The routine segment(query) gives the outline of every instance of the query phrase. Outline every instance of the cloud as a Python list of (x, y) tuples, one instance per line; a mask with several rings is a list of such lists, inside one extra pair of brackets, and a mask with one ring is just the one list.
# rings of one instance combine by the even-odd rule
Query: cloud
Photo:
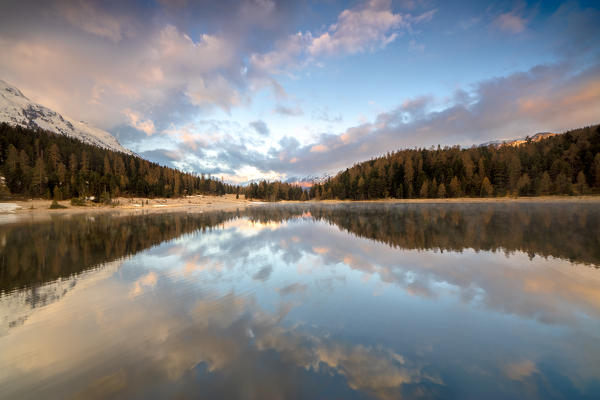
[[(309, 99), (296, 100), (277, 80), (280, 74), (289, 74), (334, 57), (377, 51), (403, 35), (410, 36), (402, 48), (421, 52), (425, 43), (414, 34), (438, 14), (427, 2), (408, 1), (400, 4), (385, 0), (359, 1), (318, 21), (320, 28), (297, 29), (306, 10), (315, 11), (302, 2), (245, 1), (195, 2), (177, 1), (143, 2), (53, 1), (46, 7), (34, 7), (35, 2), (25, 0), (7, 5), (0, 16), (0, 76), (14, 84), (33, 100), (72, 117), (111, 131), (126, 145), (156, 161), (198, 172), (240, 174), (247, 178), (298, 176), (336, 172), (354, 163), (399, 148), (445, 144), (469, 145), (492, 139), (520, 136), (544, 130), (558, 131), (597, 122), (597, 44), (599, 11), (593, 7), (583, 8), (574, 3), (563, 4), (551, 14), (540, 30), (559, 62), (462, 86), (449, 99), (426, 94), (403, 100), (377, 116), (354, 126), (341, 126), (341, 114), (323, 107), (306, 109)], [(228, 117), (236, 107), (246, 107), (265, 89), (273, 92), (264, 110), (278, 116), (306, 116), (289, 120), (309, 125), (308, 118), (332, 124), (313, 123), (308, 129), (312, 136), (297, 140), (292, 133), (274, 131), (275, 124), (268, 125), (269, 120), (244, 121), (242, 126), (233, 126)], [(495, 30), (516, 33), (525, 31), (535, 12), (519, 7), (487, 14)]]
[(285, 296), (293, 294), (299, 294), (304, 293), (308, 289), (308, 285), (296, 282), (296, 283), (291, 284), (277, 290), (279, 291), (280, 295)]
[(147, 115), (154, 115), (154, 123), (162, 124), (188, 118), (182, 112), (208, 110), (218, 107), (226, 111), (244, 101), (234, 81), (235, 65), (241, 62), (233, 58), (232, 44), (223, 38), (203, 34), (197, 42), (171, 25), (116, 44), (112, 42), (90, 46), (86, 38), (76, 35), (60, 38), (56, 35), (25, 37), (16, 40), (0, 39), (0, 49), (6, 57), (0, 67), (0, 74), (7, 76), (32, 99), (68, 115), (74, 115), (107, 130), (121, 124), (129, 124), (132, 120), (122, 112), (127, 109), (136, 110), (140, 120), (148, 119)]
[(249, 124), (257, 133), (263, 136), (267, 136), (270, 134), (270, 130), (265, 122), (261, 120), (256, 120), (258, 121), (254, 121)]
[(59, 14), (63, 16), (70, 24), (92, 34), (117, 42), (121, 40), (126, 32), (131, 29), (133, 22), (126, 17), (122, 17), (118, 15), (112, 15), (99, 7), (99, 3), (92, 1), (86, 1), (80, 0), (78, 1), (62, 1), (56, 4), (56, 8)]
[[(249, 55), (282, 36), (294, 5), (255, 1), (184, 4), (185, 12), (175, 4), (143, 4), (139, 2), (55, 1), (41, 7), (28, 0), (7, 6), (0, 16), (0, 50), (3, 56), (0, 66), (0, 75), (20, 88), (34, 100), (58, 111), (110, 131), (130, 123), (129, 117), (122, 112), (127, 109), (135, 110), (141, 120), (152, 119), (157, 132), (174, 123), (190, 122), (197, 115), (207, 115), (217, 108), (227, 112), (250, 101), (250, 93), (268, 84), (281, 96), (286, 92), (268, 76), (259, 77), (243, 73)], [(231, 29), (214, 29), (225, 24)], [(197, 33), (197, 26), (203, 26), (203, 31)]]
[(155, 128), (154, 124), (151, 120), (147, 119), (142, 119), (142, 117), (137, 113), (128, 109), (124, 111), (125, 115), (129, 118), (129, 125), (143, 132), (147, 135), (151, 135), (155, 133)]
[(293, 137), (284, 137), (277, 148), (272, 148), (265, 154), (249, 148), (241, 143), (233, 144), (222, 141), (214, 146), (219, 149), (216, 159), (219, 163), (231, 165), (234, 170), (250, 164), (259, 171), (276, 171), (294, 176), (317, 174), (325, 172), (334, 173), (356, 162), (386, 153), (391, 149), (459, 144), (465, 146), (482, 143), (492, 139), (521, 137), (541, 131), (561, 132), (565, 130), (598, 122), (597, 111), (600, 107), (600, 65), (594, 65), (582, 70), (575, 70), (567, 64), (546, 65), (538, 66), (527, 71), (481, 81), (466, 89), (458, 89), (451, 99), (441, 99), (427, 95), (407, 99), (396, 108), (380, 114), (372, 121), (346, 129), (340, 134), (320, 134), (315, 142), (302, 145)]
[(267, 281), (270, 276), (273, 270), (272, 266), (268, 265), (264, 266), (252, 276), (252, 279), (254, 280)]
[(286, 68), (299, 62), (299, 58), (305, 53), (312, 40), (312, 36), (311, 32), (305, 33), (298, 32), (283, 39), (278, 40), (274, 45), (274, 50), (264, 53), (255, 53), (250, 56), (250, 64), (258, 71), (272, 73), (281, 73)]
[(320, 144), (318, 144), (311, 147), (310, 150), (311, 153), (316, 153), (325, 152), (329, 149), (324, 145)]
[[(541, 131), (561, 132), (565, 130), (598, 122), (597, 111), (600, 107), (600, 65), (595, 65), (580, 71), (563, 64), (547, 66), (538, 66), (527, 71), (482, 81), (476, 84), (468, 91), (458, 90), (449, 102), (430, 96), (423, 96), (405, 100), (398, 108), (378, 115), (373, 121), (349, 128), (340, 134), (321, 134), (316, 142), (286, 150), (287, 158), (278, 165), (268, 162), (269, 167), (295, 174), (322, 172), (334, 173), (358, 160), (364, 160), (385, 153), (391, 149), (459, 144), (467, 146), (484, 142), (492, 139), (521, 137)], [(295, 163), (289, 164), (291, 158), (297, 159)]]
[(274, 110), (275, 113), (286, 116), (299, 116), (303, 114), (303, 112), (301, 108), (297, 105), (293, 107), (289, 107), (281, 104), (278, 104)]
[(343, 10), (338, 16), (336, 23), (330, 25), (324, 33), (298, 32), (278, 41), (274, 46), (274, 50), (264, 53), (253, 53), (250, 59), (251, 63), (258, 71), (267, 71), (271, 73), (279, 73), (290, 67), (301, 67), (322, 57), (326, 57), (355, 54), (384, 48), (398, 38), (400, 28), (410, 32), (415, 24), (431, 21), (437, 10), (430, 10), (415, 17), (409, 14), (394, 13), (391, 8), (391, 0), (369, 0), (350, 9)]
[(336, 23), (330, 26), (327, 32), (313, 38), (308, 48), (308, 53), (313, 56), (318, 56), (324, 54), (337, 54), (342, 53), (351, 54), (373, 49), (377, 47), (384, 47), (396, 39), (398, 34), (392, 31), (401, 27), (409, 27), (410, 23), (404, 15), (391, 12), (391, 0), (371, 0), (353, 9), (346, 9), (339, 15)]
[(509, 33), (516, 34), (520, 33), (525, 30), (527, 24), (527, 20), (522, 17), (514, 12), (508, 12), (499, 15), (493, 22), (493, 24), (496, 28)]
[(458, 144), (468, 146), (499, 138), (521, 137), (543, 131), (561, 132), (565, 130), (598, 122), (597, 111), (600, 107), (600, 64), (592, 65), (584, 69), (574, 69), (569, 63), (536, 66), (527, 71), (481, 81), (469, 87), (457, 89), (451, 98), (439, 98), (432, 95), (424, 95), (406, 99), (396, 108), (379, 114), (372, 121), (348, 128), (340, 133), (324, 133), (317, 136), (314, 141), (302, 144), (294, 137), (286, 136), (266, 151), (244, 141), (233, 131), (228, 135), (215, 136), (209, 143), (203, 143), (197, 157), (192, 154), (189, 146), (180, 149), (182, 159), (196, 159), (195, 168), (230, 175), (241, 174), (235, 182), (244, 182), (262, 175), (272, 177), (301, 176), (338, 172), (358, 161), (384, 154), (392, 149)]
[(522, 381), (530, 376), (535, 373), (539, 372), (535, 364), (530, 360), (526, 359), (524, 360), (518, 361), (506, 364), (504, 368), (504, 371), (508, 378), (512, 380)]

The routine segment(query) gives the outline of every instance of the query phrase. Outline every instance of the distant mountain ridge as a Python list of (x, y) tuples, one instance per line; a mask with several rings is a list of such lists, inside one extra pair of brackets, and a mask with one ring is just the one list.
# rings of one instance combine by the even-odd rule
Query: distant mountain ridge
[(559, 135), (559, 133), (545, 132), (541, 132), (529, 137), (513, 139), (497, 140), (486, 142), (479, 145), (478, 147), (492, 146), (496, 147), (509, 146), (515, 147), (527, 143), (528, 139), (532, 142), (538, 142), (544, 139), (554, 136)]
[(0, 122), (5, 122), (9, 124), (32, 129), (42, 129), (77, 139), (85, 143), (97, 146), (103, 148), (127, 154), (133, 154), (131, 151), (121, 145), (114, 136), (103, 130), (93, 127), (82, 121), (76, 121), (60, 114), (44, 106), (30, 100), (16, 87), (0, 79)]
[(321, 175), (314, 175), (299, 177), (301, 176), (295, 176), (287, 178), (285, 182), (291, 184), (299, 185), (304, 188), (308, 188), (312, 187), (312, 185), (326, 182), (331, 176), (328, 174)]

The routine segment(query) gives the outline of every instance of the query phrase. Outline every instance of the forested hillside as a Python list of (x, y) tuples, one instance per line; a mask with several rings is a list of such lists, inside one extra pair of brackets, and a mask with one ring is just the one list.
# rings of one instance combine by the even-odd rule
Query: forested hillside
[(6, 186), (0, 185), (0, 196), (35, 197), (62, 199), (93, 196), (104, 199), (120, 196), (175, 197), (197, 193), (218, 195), (236, 193), (250, 199), (267, 200), (349, 199), (358, 200), (388, 198), (422, 198), (467, 197), (560, 195), (581, 194), (600, 194), (600, 125), (574, 130), (538, 141), (529, 140), (517, 146), (495, 145), (462, 149), (458, 146), (433, 149), (411, 149), (398, 151), (355, 165), (323, 183), (314, 185), (308, 193), (299, 186), (280, 182), (261, 182), (242, 187), (226, 184), (217, 179), (183, 172), (156, 164), (135, 156), (100, 148), (54, 133), (0, 124), (0, 175), (4, 177)]
[(310, 197), (320, 199), (347, 199), (412, 198), (477, 197), (516, 195), (521, 196), (587, 194), (600, 194), (600, 125), (570, 131), (535, 142), (530, 140), (518, 146), (487, 146), (462, 149), (458, 146), (433, 149), (413, 149), (397, 151), (384, 156), (354, 165), (322, 184), (314, 185), (310, 191)]
[(268, 201), (288, 200), (299, 201), (308, 200), (308, 194), (303, 188), (298, 185), (278, 181), (272, 182), (261, 181), (260, 183), (252, 183), (242, 189), (242, 191), (247, 199), (258, 199)]
[(63, 199), (92, 196), (105, 199), (117, 196), (174, 197), (198, 193), (219, 195), (236, 192), (237, 187), (226, 184), (218, 180), (186, 173), (150, 162), (139, 157), (105, 149), (84, 143), (75, 139), (45, 131), (15, 127), (2, 123), (0, 127), (0, 173), (5, 179), (6, 185), (13, 196)]

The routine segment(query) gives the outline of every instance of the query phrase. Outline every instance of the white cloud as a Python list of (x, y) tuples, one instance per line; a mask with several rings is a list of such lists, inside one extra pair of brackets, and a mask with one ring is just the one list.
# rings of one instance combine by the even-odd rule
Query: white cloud
[(328, 31), (313, 39), (308, 48), (309, 55), (317, 56), (324, 54), (335, 54), (344, 53), (351, 54), (365, 51), (378, 47), (384, 47), (396, 38), (397, 34), (390, 31), (402, 27), (408, 27), (410, 23), (404, 15), (391, 12), (391, 0), (370, 0), (365, 4), (353, 9), (344, 10), (339, 16), (337, 22), (329, 27)]
[(143, 132), (147, 135), (151, 135), (155, 133), (155, 127), (153, 121), (148, 119), (144, 119), (137, 113), (128, 109), (124, 111), (125, 115), (129, 118), (129, 125)]
[(291, 66), (301, 67), (312, 61), (316, 61), (318, 57), (360, 53), (383, 48), (398, 38), (400, 29), (411, 30), (413, 25), (429, 21), (433, 18), (436, 10), (430, 10), (416, 17), (409, 14), (394, 13), (391, 8), (391, 0), (370, 0), (351, 9), (346, 9), (340, 13), (336, 22), (328, 27), (327, 31), (320, 34), (315, 34), (311, 32), (299, 32), (277, 42), (274, 49), (270, 52), (253, 54), (250, 59), (252, 65), (258, 70), (273, 73), (281, 72)]
[(315, 142), (301, 146), (295, 141), (285, 148), (284, 159), (252, 158), (260, 166), (293, 174), (334, 173), (359, 161), (383, 154), (392, 149), (459, 144), (467, 146), (498, 138), (522, 137), (541, 131), (561, 132), (565, 130), (597, 123), (597, 111), (600, 107), (600, 82), (598, 78), (598, 65), (577, 73), (564, 64), (550, 66), (537, 66), (528, 71), (516, 73), (505, 77), (489, 79), (475, 84), (471, 92), (458, 91), (451, 102), (447, 103), (432, 96), (422, 96), (406, 100), (397, 108), (378, 115), (376, 119), (348, 129), (340, 134), (322, 134)]

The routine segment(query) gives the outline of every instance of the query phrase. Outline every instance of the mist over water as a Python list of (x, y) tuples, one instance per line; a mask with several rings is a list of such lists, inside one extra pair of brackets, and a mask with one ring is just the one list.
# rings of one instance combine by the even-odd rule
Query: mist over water
[(108, 215), (59, 217), (40, 222), (18, 221), (0, 226), (0, 398), (376, 398), (597, 398), (600, 392), (600, 209), (596, 204), (554, 203), (496, 204), (295, 205), (255, 207), (235, 212), (163, 214), (122, 216)]

